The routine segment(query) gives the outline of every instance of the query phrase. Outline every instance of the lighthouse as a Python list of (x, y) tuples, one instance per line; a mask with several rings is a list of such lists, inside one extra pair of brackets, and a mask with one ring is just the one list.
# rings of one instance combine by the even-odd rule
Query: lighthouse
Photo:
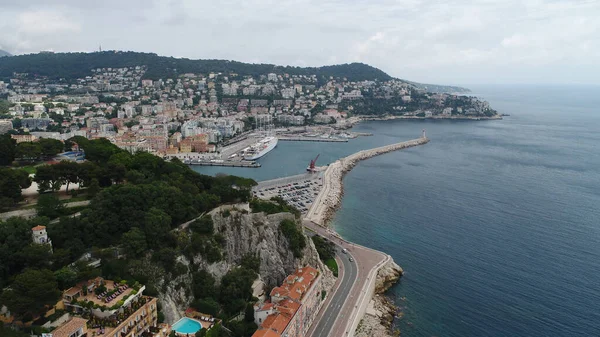
[(426, 136), (426, 131), (424, 128), (422, 131), (422, 138), (424, 138), (425, 140)]

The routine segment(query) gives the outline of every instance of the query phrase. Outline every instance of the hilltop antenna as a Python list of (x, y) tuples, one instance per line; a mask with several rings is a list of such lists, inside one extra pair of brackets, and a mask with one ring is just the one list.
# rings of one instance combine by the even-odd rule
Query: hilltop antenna
[(100, 43), (99, 46), (99, 52), (102, 52), (102, 48)]

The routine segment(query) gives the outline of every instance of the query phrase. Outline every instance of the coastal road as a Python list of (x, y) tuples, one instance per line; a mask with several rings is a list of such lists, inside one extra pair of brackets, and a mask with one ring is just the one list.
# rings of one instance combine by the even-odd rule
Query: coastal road
[(356, 263), (349, 260), (350, 254), (343, 254), (339, 248), (337, 250), (338, 262), (342, 262), (342, 266), (338, 266), (343, 270), (343, 275), (338, 287), (327, 306), (321, 316), (318, 322), (313, 323), (312, 337), (325, 337), (329, 336), (335, 324), (339, 320), (343, 320), (347, 321), (348, 318), (343, 315), (349, 315), (349, 312), (342, 312), (342, 308), (346, 301), (356, 280), (358, 270)]
[[(346, 248), (349, 254), (339, 254), (344, 274), (337, 289), (333, 295), (332, 300), (322, 308), (320, 313), (309, 332), (306, 336), (321, 337), (331, 336), (336, 337), (346, 336), (351, 332), (347, 330), (357, 318), (358, 309), (369, 304), (370, 298), (367, 285), (374, 281), (375, 276), (370, 274), (372, 270), (388, 259), (387, 255), (377, 251), (348, 242), (338, 236), (331, 230), (318, 225), (310, 221), (304, 221), (304, 226), (335, 243), (339, 250)], [(349, 257), (353, 258), (355, 262), (349, 262)]]

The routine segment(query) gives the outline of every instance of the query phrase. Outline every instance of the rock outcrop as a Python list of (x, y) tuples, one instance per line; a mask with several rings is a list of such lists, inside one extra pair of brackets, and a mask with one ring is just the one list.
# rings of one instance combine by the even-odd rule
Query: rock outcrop
[[(331, 271), (321, 263), (311, 238), (306, 237), (306, 246), (303, 251), (303, 257), (297, 260), (293, 254), (286, 238), (279, 229), (280, 222), (285, 219), (295, 220), (293, 215), (289, 213), (283, 213), (268, 215), (261, 213), (248, 213), (246, 204), (238, 207), (229, 207), (226, 212), (219, 208), (209, 213), (213, 219), (215, 233), (223, 236), (225, 242), (223, 248), (223, 260), (215, 263), (209, 263), (200, 255), (194, 256), (192, 261), (181, 255), (177, 260), (187, 267), (187, 271), (181, 275), (174, 278), (169, 278), (164, 270), (149, 262), (145, 267), (148, 275), (153, 274), (152, 283), (156, 285), (166, 322), (172, 323), (180, 318), (193, 300), (192, 283), (192, 273), (199, 269), (204, 269), (214, 276), (218, 284), (227, 272), (239, 265), (243, 257), (248, 254), (255, 254), (260, 259), (259, 282), (255, 282), (255, 286), (263, 282), (266, 291), (281, 283), (286, 276), (291, 273), (299, 266), (308, 265), (316, 267), (323, 273), (325, 285), (331, 287), (335, 281)], [(260, 293), (260, 289), (255, 287), (252, 291)]]
[(403, 273), (403, 269), (392, 260), (391, 260), (380, 269), (377, 275), (375, 289), (375, 294), (381, 294), (388, 290), (389, 288), (399, 280)]
[(359, 337), (370, 337), (375, 336), (390, 337), (394, 334), (391, 330), (394, 317), (397, 311), (396, 307), (392, 301), (383, 294), (392, 286), (397, 282), (402, 275), (403, 271), (393, 260), (391, 260), (380, 269), (377, 275), (375, 287), (375, 294), (371, 300), (364, 316), (356, 330), (354, 336)]

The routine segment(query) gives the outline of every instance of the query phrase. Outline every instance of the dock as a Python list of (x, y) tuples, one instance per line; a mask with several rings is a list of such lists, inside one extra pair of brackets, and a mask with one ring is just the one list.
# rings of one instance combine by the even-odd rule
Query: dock
[(348, 142), (348, 139), (327, 138), (323, 138), (315, 137), (314, 138), (310, 137), (281, 137), (281, 136), (277, 138), (281, 141), (295, 141), (316, 142)]
[(184, 163), (188, 165), (211, 166), (235, 167), (250, 168), (257, 168), (261, 167), (261, 164), (255, 161), (224, 161), (220, 162), (204, 161), (189, 161)]

